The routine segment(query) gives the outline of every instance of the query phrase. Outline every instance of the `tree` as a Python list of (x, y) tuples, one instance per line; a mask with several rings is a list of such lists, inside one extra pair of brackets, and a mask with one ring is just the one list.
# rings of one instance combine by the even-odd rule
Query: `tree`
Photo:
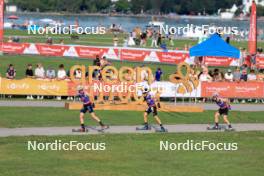
[(128, 0), (120, 0), (115, 3), (115, 8), (117, 12), (126, 12), (130, 10), (130, 2), (129, 4)]

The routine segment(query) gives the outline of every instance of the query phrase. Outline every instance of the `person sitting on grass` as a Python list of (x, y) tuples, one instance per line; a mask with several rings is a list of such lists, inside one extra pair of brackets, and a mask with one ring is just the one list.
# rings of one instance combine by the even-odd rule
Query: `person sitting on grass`
[[(34, 78), (34, 72), (33, 74), (32, 64), (28, 64), (27, 67), (26, 71), (25, 72), (26, 78)], [(26, 98), (30, 100), (33, 100), (34, 99), (32, 95), (28, 95)]]
[(40, 79), (45, 79), (46, 75), (45, 77), (45, 71), (41, 63), (40, 63), (38, 64), (37, 65), (37, 66), (35, 70), (35, 78)]
[(10, 64), (8, 67), (8, 68), (6, 72), (6, 78), (9, 79), (15, 79), (16, 75), (16, 71), (13, 65), (14, 64)]
[(57, 79), (60, 80), (64, 80), (68, 78), (67, 75), (66, 70), (65, 72), (64, 65), (62, 64), (60, 64), (59, 67), (57, 74)]
[[(46, 78), (45, 71), (42, 65), (43, 64), (38, 63), (40, 64), (37, 64), (37, 66), (35, 70), (35, 78), (41, 80)], [(44, 100), (44, 96), (40, 95), (38, 95), (37, 98), (38, 99), (42, 100), (43, 98)]]
[(25, 76), (28, 78), (34, 78), (33, 67), (32, 69), (32, 64), (28, 64), (27, 67), (26, 71), (25, 72)]
[(47, 78), (51, 80), (56, 78), (56, 74), (55, 70), (51, 67), (47, 67), (49, 68), (46, 70), (46, 78)]

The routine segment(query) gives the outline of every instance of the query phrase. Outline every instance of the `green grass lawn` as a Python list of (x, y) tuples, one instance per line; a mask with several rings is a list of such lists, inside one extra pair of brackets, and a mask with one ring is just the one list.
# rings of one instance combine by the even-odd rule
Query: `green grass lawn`
[[(134, 134), (96, 135), (74, 136), (57, 136), (51, 137), (43, 136), (15, 137), (1, 138), (0, 143), (0, 176), (15, 176), (19, 175), (28, 176), (44, 176), (48, 175), (55, 176), (74, 176), (78, 175), (85, 176), (137, 176), (141, 175), (148, 176), (189, 176), (193, 175), (202, 176), (230, 176), (234, 175), (245, 176), (258, 176), (263, 175), (264, 171), (263, 165), (264, 161), (264, 152), (263, 148), (264, 144), (264, 132), (239, 132), (235, 133), (192, 133), (170, 134)], [(93, 142), (102, 142), (106, 143), (106, 151), (100, 151), (27, 151), (27, 141), (52, 142), (56, 140), (62, 140), (62, 142), (77, 141), (82, 143)], [(215, 143), (223, 142), (238, 143), (238, 151), (160, 151), (159, 144), (161, 140), (177, 143), (192, 140), (196, 142), (207, 141)]]
[[(84, 65), (87, 67), (92, 65), (93, 59), (82, 59), (66, 57), (46, 57), (42, 56), (26, 55), (2, 55), (4, 56), (0, 56), (0, 76), (5, 77), (5, 74), (9, 64), (13, 64), (15, 67), (17, 74), (16, 79), (20, 79), (25, 77), (25, 71), (28, 64), (33, 64), (33, 70), (36, 66), (36, 64), (40, 63), (44, 66), (44, 70), (50, 67), (56, 70), (58, 70), (58, 68), (60, 64), (64, 64), (66, 70), (70, 70), (70, 68), (74, 65)], [(153, 75), (158, 67), (162, 69), (163, 71), (163, 80), (169, 80), (169, 75), (175, 73), (177, 69), (177, 65), (173, 65), (156, 63), (144, 63), (145, 66), (151, 68), (153, 73)], [(118, 61), (112, 61), (112, 65), (119, 69), (120, 67), (125, 66), (133, 67), (137, 66), (141, 66), (143, 63), (136, 62)], [(221, 71), (225, 72), (228, 68), (226, 67), (218, 67)], [(213, 69), (216, 67), (211, 67), (209, 68)]]
[[(0, 107), (0, 127), (6, 127), (10, 128), (19, 127), (37, 127), (60, 126), (79, 126), (79, 111), (73, 111), (67, 110), (63, 108), (50, 108), (12, 107)], [(162, 120), (164, 124), (208, 124), (209, 122), (213, 123), (214, 111), (206, 111), (203, 113), (174, 113), (160, 112), (159, 115)], [(139, 125), (143, 123), (143, 112), (129, 111), (96, 111), (99, 117), (106, 123), (110, 125)], [(236, 123), (264, 123), (263, 112), (240, 112), (232, 111), (230, 114), (230, 118), (231, 122)], [(96, 123), (91, 120), (87, 113), (86, 124), (89, 125), (95, 125)], [(150, 115), (150, 122), (155, 123), (153, 118)]]
[[(26, 77), (25, 76), (25, 71), (28, 63), (29, 64), (33, 64), (34, 69), (35, 68), (37, 63), (42, 63), (45, 69), (49, 68), (50, 67), (56, 70), (58, 70), (58, 68), (60, 64), (64, 64), (65, 65), (65, 69), (68, 70), (74, 65), (85, 65), (87, 68), (92, 65), (93, 59), (81, 59), (65, 57), (46, 57), (40, 56), (20, 55), (3, 55), (5, 56), (0, 56), (0, 75), (5, 76), (5, 73), (9, 64), (13, 64), (14, 65), (17, 72), (17, 77), (18, 79)], [(175, 72), (177, 67), (174, 65), (161, 64), (153, 63), (144, 63), (146, 66), (151, 68), (154, 74), (156, 69), (159, 67), (164, 71), (164, 80), (168, 80), (170, 74), (174, 73)], [(123, 66), (127, 66), (131, 67), (140, 66), (143, 64), (141, 63), (135, 63), (127, 62), (113, 61), (113, 65), (117, 68), (119, 68)]]
[[(72, 40), (69, 35), (61, 34), (63, 35), (48, 35), (53, 38), (53, 42), (56, 44), (60, 43), (61, 39), (63, 39), (65, 44), (83, 45), (104, 46), (113, 46), (113, 40), (114, 34), (111, 34), (107, 33), (109, 34), (99, 35), (79, 35), (79, 39), (77, 40)], [(10, 36), (20, 36), (20, 42), (41, 43), (45, 43), (47, 39), (47, 35), (40, 35), (28, 34), (27, 30), (24, 31), (20, 30), (12, 30), (8, 29), (6, 30), (5, 31), (5, 41), (7, 41)], [(182, 49), (187, 45), (193, 46), (197, 44), (198, 40), (184, 39), (177, 39), (173, 41), (175, 45), (173, 48), (168, 47), (171, 49), (176, 49), (174, 48)], [(247, 41), (239, 41), (241, 42), (233, 41), (231, 39), (231, 45), (235, 46), (235, 47), (239, 48), (240, 47), (245, 48), (249, 47)], [(119, 42), (119, 46), (123, 46), (124, 41), (124, 38), (128, 36), (128, 34), (118, 34)], [(146, 48), (151, 48), (151, 39), (148, 39)], [(264, 48), (264, 42), (262, 42), (264, 41), (258, 42), (258, 47)], [(169, 46), (169, 42), (170, 41), (166, 40), (167, 46)]]

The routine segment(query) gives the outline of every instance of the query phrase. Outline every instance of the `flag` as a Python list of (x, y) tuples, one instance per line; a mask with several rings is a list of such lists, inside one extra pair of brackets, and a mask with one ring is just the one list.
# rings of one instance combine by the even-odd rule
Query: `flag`
[(0, 53), (2, 53), (3, 49), (3, 40), (4, 26), (4, 0), (0, 0)]
[(248, 49), (250, 54), (256, 54), (257, 46), (257, 13), (256, 4), (254, 0), (252, 2), (251, 10), (250, 21), (250, 27), (248, 43)]

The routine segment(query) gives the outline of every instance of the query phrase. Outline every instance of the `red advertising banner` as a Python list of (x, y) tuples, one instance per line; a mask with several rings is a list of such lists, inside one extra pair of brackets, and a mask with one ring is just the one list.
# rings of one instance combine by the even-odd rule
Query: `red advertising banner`
[(108, 49), (106, 48), (90, 47), (82, 46), (75, 46), (75, 49), (79, 57), (84, 58), (95, 58), (97, 54), (98, 55), (100, 56), (98, 57), (102, 57), (105, 54), (107, 53)]
[(25, 49), (29, 47), (30, 44), (26, 43), (3, 43), (3, 52), (13, 54), (24, 54)]
[(4, 27), (4, 0), (0, 0), (0, 53), (4, 52), (3, 51), (3, 41)]
[(220, 94), (220, 96), (228, 98), (264, 98), (264, 83), (262, 82), (242, 82), (238, 83), (234, 82), (233, 83), (227, 82), (211, 82), (213, 83), (206, 82), (202, 82), (201, 85), (201, 96), (204, 97), (210, 97), (216, 92)]
[(234, 59), (234, 58), (218, 57), (204, 57), (204, 63), (209, 66), (231, 66), (231, 64)]
[(147, 50), (143, 50), (127, 49), (121, 49), (121, 60), (134, 61), (143, 62), (145, 59), (150, 53), (151, 52)]
[(188, 53), (176, 52), (161, 52), (157, 51), (156, 53), (160, 61), (160, 62), (165, 63), (178, 64), (184, 62), (188, 57), (189, 59), (189, 55)]
[(40, 54), (40, 55), (49, 56), (63, 56), (65, 51), (69, 49), (69, 46), (61, 45), (55, 45), (39, 44), (35, 44), (35, 45), (37, 49)]

